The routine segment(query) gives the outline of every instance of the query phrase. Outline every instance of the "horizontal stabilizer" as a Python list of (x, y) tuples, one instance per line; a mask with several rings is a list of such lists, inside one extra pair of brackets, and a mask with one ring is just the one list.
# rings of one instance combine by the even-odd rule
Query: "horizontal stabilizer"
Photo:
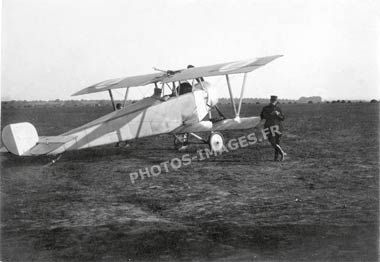
[(74, 137), (68, 136), (64, 136), (60, 135), (62, 136), (43, 136), (39, 137), (39, 138), (38, 144), (55, 144), (59, 143), (61, 144), (66, 143), (74, 139)]
[(69, 136), (64, 136), (60, 135), (62, 136), (45, 136), (39, 137), (39, 140), (36, 146), (31, 149), (29, 153), (31, 155), (41, 155), (48, 154), (54, 151), (60, 147), (65, 145), (69, 145), (67, 144), (72, 141), (75, 142), (75, 137)]

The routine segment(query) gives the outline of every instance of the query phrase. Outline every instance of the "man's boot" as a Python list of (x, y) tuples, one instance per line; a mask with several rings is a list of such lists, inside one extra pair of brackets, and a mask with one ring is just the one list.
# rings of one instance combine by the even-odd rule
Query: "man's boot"
[(278, 161), (283, 161), (285, 156), (286, 156), (286, 154), (278, 144), (276, 144), (277, 149), (280, 156), (280, 157)]
[(274, 161), (278, 161), (278, 158), (279, 154), (277, 150), (275, 150), (274, 159)]

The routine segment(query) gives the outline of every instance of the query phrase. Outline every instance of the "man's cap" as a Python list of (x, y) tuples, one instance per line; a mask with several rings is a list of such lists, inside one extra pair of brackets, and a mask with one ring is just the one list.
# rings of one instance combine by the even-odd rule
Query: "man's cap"
[(188, 64), (187, 69), (191, 68), (195, 68), (194, 67), (193, 65), (189, 65)]
[(271, 95), (270, 97), (270, 101), (277, 101), (277, 99), (278, 97), (274, 95)]

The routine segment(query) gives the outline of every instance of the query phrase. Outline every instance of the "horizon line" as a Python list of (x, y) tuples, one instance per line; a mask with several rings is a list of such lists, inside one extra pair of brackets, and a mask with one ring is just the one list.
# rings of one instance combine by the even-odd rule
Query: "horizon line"
[[(42, 99), (38, 100), (18, 99), (9, 99), (5, 100), (1, 99), (1, 102), (55, 102), (82, 101), (89, 101), (87, 102), (94, 101), (112, 101), (109, 99), (61, 99), (58, 98), (54, 99)], [(334, 101), (340, 100), (340, 101), (344, 100), (349, 101), (347, 100), (354, 101), (370, 101), (374, 99), (376, 100), (380, 100), (380, 98), (362, 98), (364, 99), (356, 98), (330, 98), (324, 99), (320, 96), (313, 96), (305, 97), (307, 96), (303, 96), (297, 99), (291, 98), (280, 98), (278, 99), (279, 101), (283, 100), (288, 101), (286, 100), (298, 101), (302, 98), (310, 99), (315, 98), (321, 98), (322, 102), (327, 101)], [(247, 99), (260, 100), (270, 100), (269, 98), (251, 97), (246, 97), (248, 98), (243, 98), (243, 101)], [(143, 99), (127, 99), (126, 101), (138, 101)], [(228, 97), (223, 97), (218, 99), (223, 99), (230, 100), (230, 98)], [(123, 99), (114, 99), (114, 101), (124, 101)], [(239, 98), (234, 98), (234, 100), (239, 100)]]

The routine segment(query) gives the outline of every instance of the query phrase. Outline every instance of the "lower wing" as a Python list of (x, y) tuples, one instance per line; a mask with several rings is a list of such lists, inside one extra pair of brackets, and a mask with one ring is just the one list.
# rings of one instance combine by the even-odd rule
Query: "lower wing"
[(260, 117), (248, 117), (244, 118), (227, 119), (216, 122), (206, 121), (201, 121), (197, 123), (182, 126), (171, 132), (173, 133), (189, 133), (204, 132), (211, 131), (234, 130), (240, 130), (253, 128), (257, 126), (261, 121)]

